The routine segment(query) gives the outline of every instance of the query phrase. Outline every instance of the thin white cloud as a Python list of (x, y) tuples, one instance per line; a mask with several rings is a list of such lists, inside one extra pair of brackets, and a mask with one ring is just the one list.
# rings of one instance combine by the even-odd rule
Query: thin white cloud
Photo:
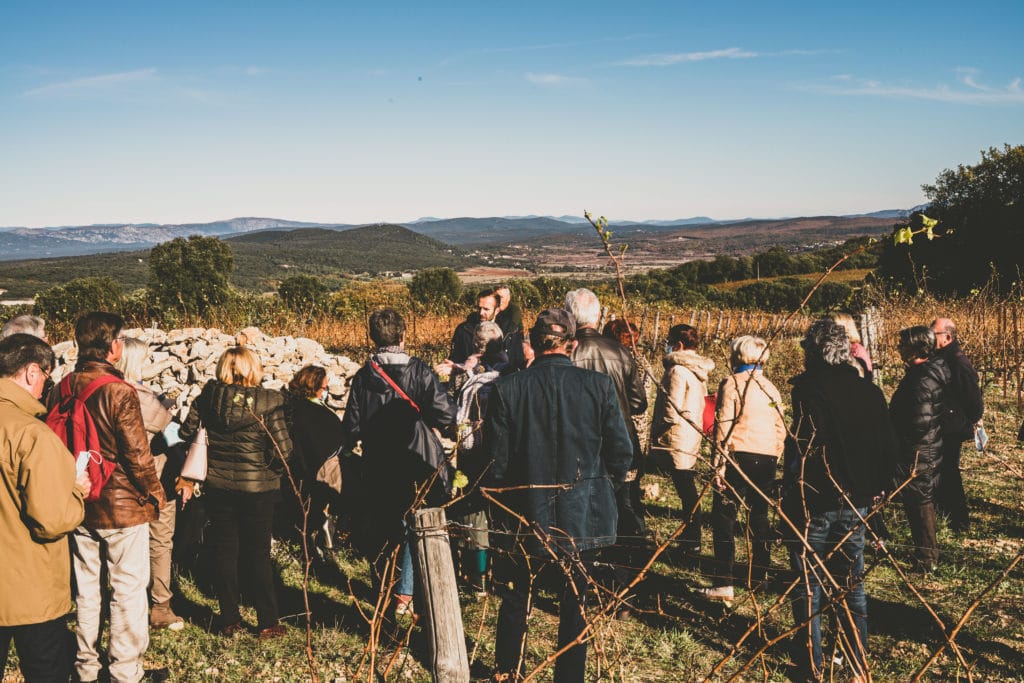
[(131, 71), (112, 73), (80, 78), (49, 84), (26, 91), (22, 96), (31, 97), (73, 94), (112, 90), (125, 85), (156, 80), (157, 76), (157, 68), (146, 68)]
[(734, 47), (725, 49), (699, 52), (675, 53), (654, 54), (621, 61), (615, 64), (619, 66), (635, 66), (639, 67), (660, 66), (668, 66), (678, 64), (723, 59), (746, 59), (758, 57), (759, 53)]
[(587, 79), (562, 75), (553, 73), (536, 73), (530, 72), (525, 75), (526, 80), (535, 84), (552, 86), (578, 84), (586, 83)]
[(730, 59), (748, 59), (787, 56), (811, 56), (839, 52), (838, 50), (824, 50), (790, 49), (777, 51), (763, 52), (754, 51), (736, 47), (716, 50), (679, 53), (662, 53), (643, 56), (615, 62), (613, 66), (650, 67), (662, 67), (685, 63), (691, 63), (715, 60)]
[(835, 76), (832, 80), (843, 84), (828, 84), (805, 86), (802, 89), (829, 94), (844, 96), (863, 96), (917, 99), (957, 104), (982, 105), (1024, 104), (1024, 91), (1021, 78), (1016, 78), (1003, 87), (985, 85), (977, 80), (978, 71), (971, 68), (961, 68), (956, 70), (959, 75), (958, 85), (942, 84), (930, 87), (888, 84), (878, 80), (858, 79), (849, 75)]

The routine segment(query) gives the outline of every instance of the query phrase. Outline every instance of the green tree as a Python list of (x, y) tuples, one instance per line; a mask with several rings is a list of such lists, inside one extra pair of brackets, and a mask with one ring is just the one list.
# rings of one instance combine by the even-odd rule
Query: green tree
[(278, 293), (285, 306), (298, 313), (311, 313), (322, 309), (326, 302), (328, 288), (318, 278), (308, 275), (301, 274), (286, 278), (279, 284)]
[(120, 283), (107, 276), (74, 279), (63, 285), (54, 286), (36, 295), (34, 310), (35, 314), (54, 322), (72, 322), (85, 313), (99, 310), (115, 312), (121, 312), (123, 300), (123, 292)]
[(150, 280), (148, 289), (159, 304), (201, 314), (212, 307), (225, 303), (229, 292), (229, 281), (234, 265), (234, 257), (228, 244), (216, 238), (194, 235), (186, 239), (180, 237), (156, 246), (151, 251), (149, 259)]
[(462, 290), (462, 284), (457, 274), (453, 269), (446, 267), (442, 268), (429, 268), (419, 271), (413, 278), (409, 285), (409, 291), (414, 301), (428, 309), (437, 310), (443, 310), (449, 308), (458, 301)]
[[(879, 274), (891, 281), (913, 289), (924, 285), (937, 294), (964, 293), (984, 283), (994, 271), (1000, 276), (1001, 285), (1005, 288), (1019, 279), (1024, 262), (1024, 145), (1011, 146), (1007, 144), (1002, 149), (994, 148), (981, 152), (981, 162), (942, 171), (934, 183), (921, 186), (931, 205), (923, 211), (929, 217), (940, 221), (933, 231), (937, 239), (927, 239), (927, 235), (917, 235), (909, 245), (888, 240), (881, 255)], [(911, 219), (911, 228), (918, 229), (924, 225), (920, 214)]]

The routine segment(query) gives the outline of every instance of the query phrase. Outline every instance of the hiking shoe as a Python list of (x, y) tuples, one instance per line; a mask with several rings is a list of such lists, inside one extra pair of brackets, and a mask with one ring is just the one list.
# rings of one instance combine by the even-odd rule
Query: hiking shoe
[(269, 640), (278, 638), (286, 635), (286, 627), (282, 624), (277, 624), (259, 630), (258, 635), (259, 640)]
[(183, 629), (185, 625), (183, 619), (174, 613), (168, 600), (168, 602), (154, 604), (151, 610), (150, 619), (150, 626), (154, 629), (165, 629), (176, 632)]

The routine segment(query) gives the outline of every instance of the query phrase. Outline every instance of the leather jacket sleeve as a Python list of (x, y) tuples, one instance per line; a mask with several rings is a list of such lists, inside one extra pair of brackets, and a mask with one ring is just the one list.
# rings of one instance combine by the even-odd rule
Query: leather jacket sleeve
[(158, 509), (164, 505), (166, 501), (163, 487), (157, 477), (155, 463), (150, 449), (148, 435), (144, 425), (137, 392), (129, 384), (117, 385), (117, 390), (105, 392), (105, 397), (111, 403), (107, 407), (108, 415), (117, 416), (112, 422), (118, 453), (128, 479), (143, 497), (154, 503)]

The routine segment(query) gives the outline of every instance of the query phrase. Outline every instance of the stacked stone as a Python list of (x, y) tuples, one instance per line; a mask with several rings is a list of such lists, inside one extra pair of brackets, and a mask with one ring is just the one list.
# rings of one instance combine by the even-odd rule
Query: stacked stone
[[(245, 345), (258, 355), (263, 365), (264, 375), (262, 385), (267, 388), (278, 390), (286, 386), (296, 371), (307, 365), (318, 365), (326, 368), (329, 383), (327, 405), (340, 414), (344, 408), (350, 380), (361, 366), (346, 357), (327, 353), (321, 344), (309, 338), (287, 336), (269, 337), (253, 326), (233, 335), (227, 334), (218, 329), (191, 328), (165, 331), (153, 328), (123, 330), (122, 334), (146, 342), (150, 348), (150, 354), (142, 369), (143, 383), (175, 402), (172, 412), (182, 420), (186, 417), (188, 408), (207, 381), (215, 377), (217, 362), (224, 351), (237, 344)], [(69, 340), (53, 346), (58, 362), (52, 374), (54, 381), (58, 382), (73, 369), (77, 359), (77, 346)]]

